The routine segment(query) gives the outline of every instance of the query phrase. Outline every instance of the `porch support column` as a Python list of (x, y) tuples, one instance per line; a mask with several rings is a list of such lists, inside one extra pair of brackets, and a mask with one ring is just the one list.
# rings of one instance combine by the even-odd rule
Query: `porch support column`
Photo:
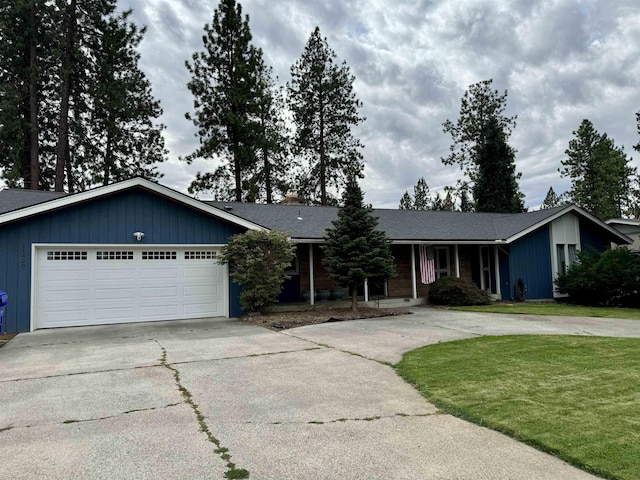
[(310, 297), (310, 305), (315, 305), (315, 298), (314, 275), (314, 263), (313, 248), (313, 244), (309, 244), (309, 275)]
[(458, 246), (456, 243), (454, 246), (455, 267), (455, 274), (456, 278), (460, 278), (460, 270), (459, 255)]
[(417, 299), (417, 290), (416, 273), (415, 250), (415, 245), (411, 243), (411, 269), (412, 291), (412, 297), (413, 299)]
[(482, 246), (478, 246), (479, 251), (480, 267), (480, 286), (481, 290), (486, 290), (486, 288), (484, 278), (484, 270), (482, 250)]
[(496, 293), (497, 295), (501, 295), (501, 288), (500, 281), (501, 283), (500, 275), (499, 254), (499, 250), (498, 245), (494, 245), (494, 255), (495, 273), (496, 289)]
[(369, 291), (368, 282), (368, 278), (365, 278), (364, 283), (364, 301), (367, 302), (369, 301)]

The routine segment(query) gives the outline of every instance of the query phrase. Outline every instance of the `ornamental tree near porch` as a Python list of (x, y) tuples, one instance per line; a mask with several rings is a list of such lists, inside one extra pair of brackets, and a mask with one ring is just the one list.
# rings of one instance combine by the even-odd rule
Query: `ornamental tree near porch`
[(295, 245), (289, 241), (287, 233), (271, 231), (255, 231), (251, 230), (245, 233), (233, 236), (227, 245), (222, 248), (222, 254), (219, 260), (221, 264), (229, 264), (235, 282), (244, 287), (240, 295), (240, 302), (244, 312), (266, 312), (277, 300), (277, 296), (281, 293), (283, 281), (288, 277), (284, 275), (285, 270), (291, 263), (295, 255)]
[(376, 230), (378, 219), (373, 215), (371, 207), (363, 205), (363, 194), (355, 178), (351, 177), (348, 181), (342, 199), (342, 205), (338, 210), (338, 218), (332, 223), (333, 227), (326, 229), (323, 265), (337, 284), (350, 289), (352, 300), (352, 310), (357, 312), (357, 287), (364, 283), (365, 279), (384, 279), (395, 275), (394, 261), (390, 248), (390, 243), (384, 232)]

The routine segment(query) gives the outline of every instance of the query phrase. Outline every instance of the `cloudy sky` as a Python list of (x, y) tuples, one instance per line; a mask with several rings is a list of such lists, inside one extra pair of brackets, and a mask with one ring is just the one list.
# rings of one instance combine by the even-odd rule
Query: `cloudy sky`
[[(262, 48), (266, 59), (283, 85), (290, 79), (290, 66), (299, 58), (313, 28), (317, 25), (340, 60), (345, 60), (356, 78), (355, 90), (367, 119), (355, 132), (365, 146), (366, 174), (362, 184), (366, 201), (377, 207), (396, 208), (401, 196), (423, 175), (433, 191), (455, 183), (462, 173), (456, 166), (444, 166), (440, 159), (447, 154), (451, 139), (441, 130), (444, 120), (457, 120), (462, 95), (470, 84), (493, 78), (495, 89), (508, 91), (507, 114), (519, 116), (510, 143), (517, 150), (516, 165), (522, 176), (520, 183), (528, 208), (538, 208), (550, 186), (558, 193), (566, 191), (571, 183), (557, 172), (570, 139), (584, 118), (590, 119), (598, 131), (607, 133), (633, 157), (633, 166), (640, 166), (633, 147), (639, 140), (634, 112), (640, 110), (640, 6), (636, 0), (373, 0), (245, 0), (240, 2), (249, 19), (255, 45)], [(184, 193), (198, 170), (214, 170), (210, 162), (204, 161), (186, 165), (177, 158), (190, 153), (198, 146), (194, 127), (184, 117), (194, 101), (185, 84), (190, 80), (184, 62), (201, 49), (204, 23), (210, 23), (218, 0), (120, 0), (119, 7), (134, 9), (133, 20), (148, 27), (141, 48), (141, 64), (163, 106), (170, 160), (162, 168), (165, 184)]]

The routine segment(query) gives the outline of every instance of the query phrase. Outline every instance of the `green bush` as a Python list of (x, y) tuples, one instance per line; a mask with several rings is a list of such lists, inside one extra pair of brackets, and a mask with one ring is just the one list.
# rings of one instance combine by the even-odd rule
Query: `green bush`
[(624, 248), (619, 248), (605, 251), (601, 253), (591, 249), (579, 252), (577, 262), (569, 267), (567, 273), (558, 277), (555, 282), (559, 292), (568, 294), (570, 302), (585, 305), (633, 307), (640, 307), (640, 258)]
[(230, 265), (230, 272), (233, 277), (234, 282), (243, 286), (240, 296), (240, 302), (244, 312), (258, 312), (265, 313), (277, 300), (277, 296), (281, 293), (283, 281), (287, 278), (284, 274), (285, 269), (291, 264), (295, 254), (295, 245), (290, 242), (287, 234), (279, 232), (259, 231), (251, 231), (233, 236), (228, 244), (222, 248), (220, 263)]
[(437, 280), (429, 287), (429, 303), (439, 305), (461, 306), (486, 305), (491, 303), (491, 298), (488, 293), (480, 289), (475, 285), (463, 279), (452, 277), (445, 277)]

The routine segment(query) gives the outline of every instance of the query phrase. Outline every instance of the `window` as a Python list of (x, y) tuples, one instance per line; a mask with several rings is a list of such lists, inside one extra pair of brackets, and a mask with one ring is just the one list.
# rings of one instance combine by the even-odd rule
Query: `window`
[(185, 251), (184, 256), (185, 260), (208, 260), (217, 258), (217, 252), (213, 251)]
[(47, 251), (47, 260), (60, 261), (68, 261), (83, 260), (87, 260), (87, 251)]
[(142, 260), (177, 260), (177, 255), (176, 251), (142, 251)]
[(556, 244), (556, 250), (557, 272), (559, 274), (565, 274), (570, 266), (577, 261), (577, 244)]
[(450, 272), (449, 267), (450, 264), (449, 251), (448, 247), (434, 247), (435, 260), (436, 266), (436, 278), (441, 278), (450, 276)]
[(133, 260), (133, 251), (97, 251), (96, 254), (96, 260)]
[(491, 258), (490, 247), (486, 246), (481, 246), (480, 250), (481, 272), (481, 288), (491, 293)]

